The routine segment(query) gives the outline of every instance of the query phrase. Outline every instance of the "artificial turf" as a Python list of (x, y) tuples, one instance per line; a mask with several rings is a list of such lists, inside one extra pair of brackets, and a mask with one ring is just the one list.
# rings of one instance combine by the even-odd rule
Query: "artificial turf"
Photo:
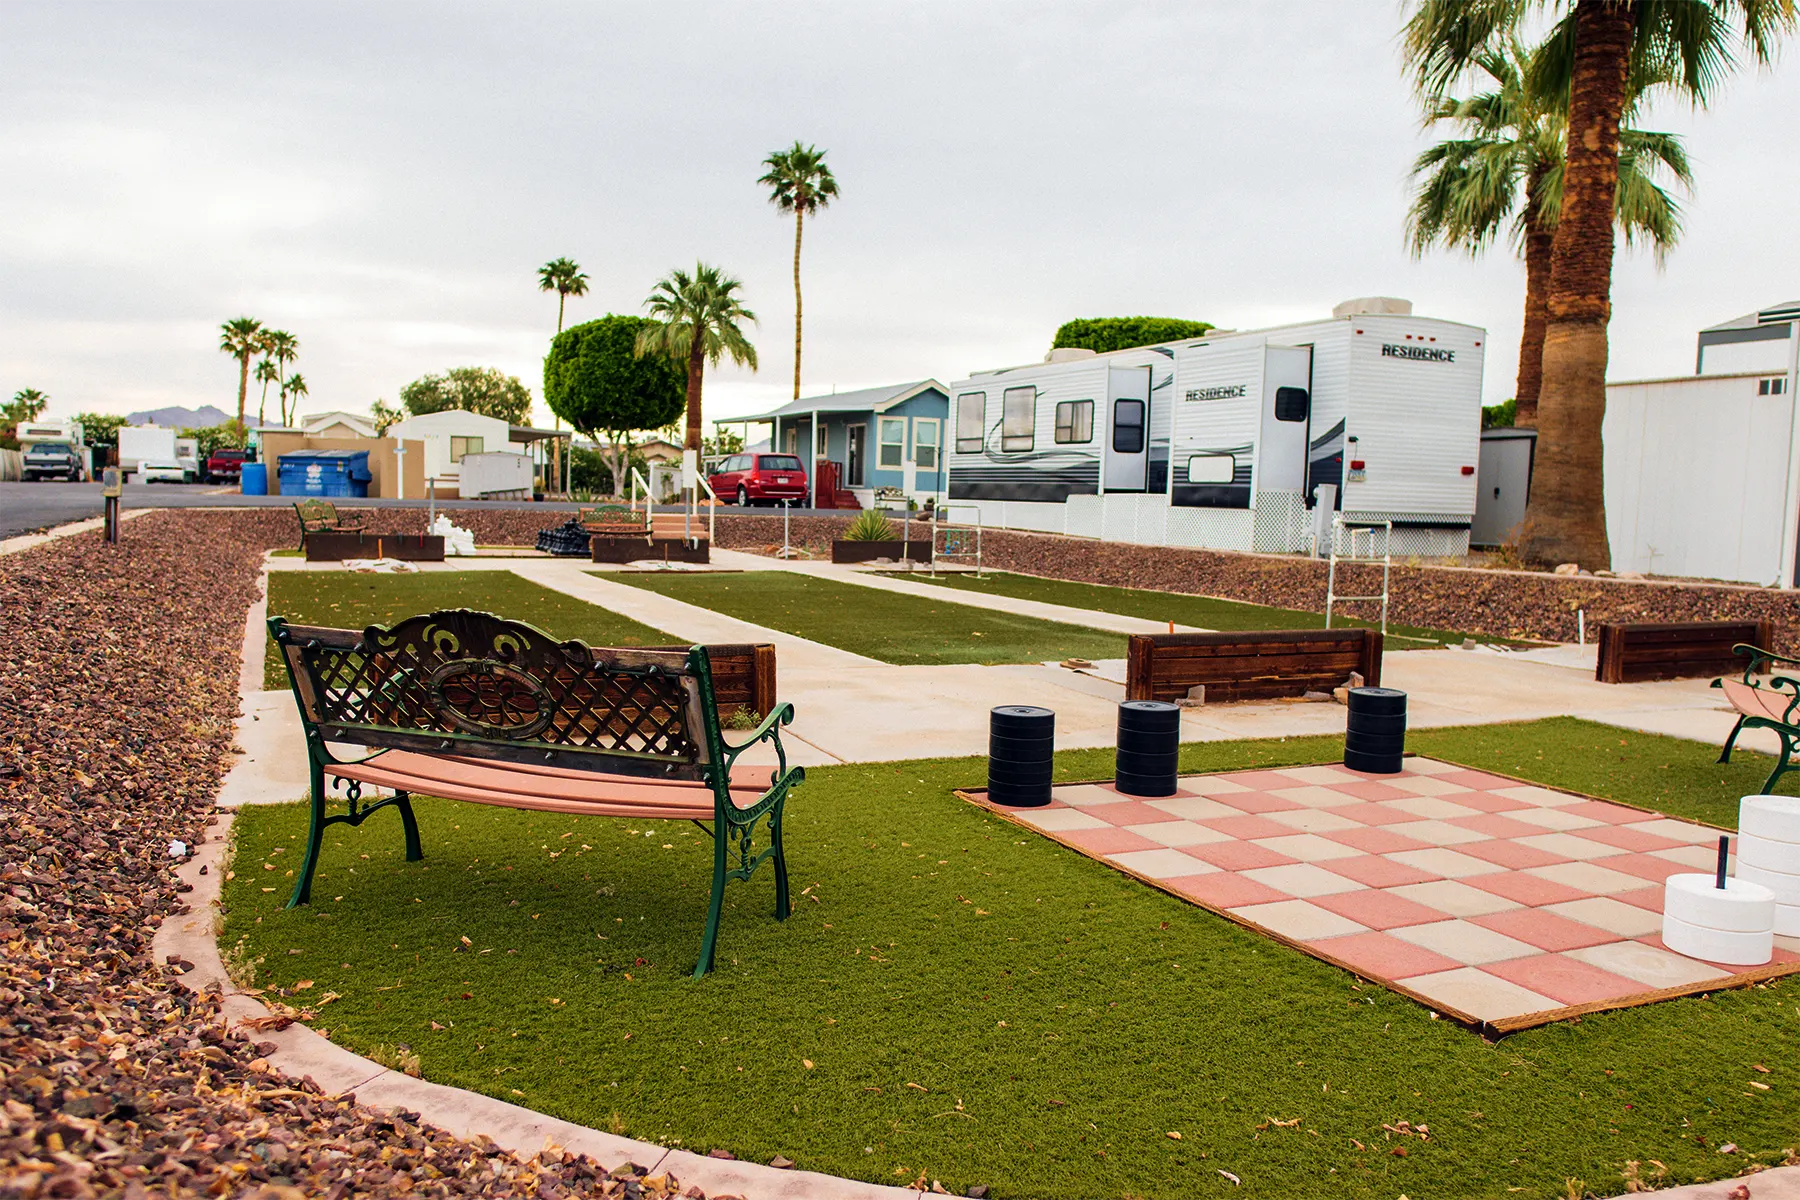
[[(356, 629), (448, 608), (473, 608), (532, 624), (560, 638), (576, 638), (594, 645), (679, 645), (680, 639), (599, 606), (539, 585), (506, 570), (472, 570), (401, 575), (360, 575), (337, 572), (272, 571), (268, 575), (268, 613), (298, 623)], [(280, 657), (271, 638), (265, 655), (264, 688), (285, 690), (289, 685)]]
[(762, 571), (737, 574), (661, 573), (609, 574), (605, 578), (645, 589), (760, 625), (892, 664), (997, 664), (1053, 661), (1071, 657), (1095, 659), (1124, 657), (1125, 636), (1090, 628), (970, 606), (924, 594), (913, 596), (791, 572)]
[[(978, 577), (971, 573), (947, 573), (935, 576), (920, 572), (894, 572), (890, 577), (937, 584), (950, 588), (1044, 602), (1159, 621), (1170, 621), (1202, 629), (1227, 631), (1246, 630), (1323, 628), (1323, 613), (1247, 603), (1213, 597), (1074, 582), (999, 571), (989, 571)], [(1406, 643), (1458, 644), (1466, 639), (1503, 644), (1520, 644), (1500, 637), (1389, 623), (1386, 637)], [(1378, 629), (1379, 623), (1334, 614), (1334, 625)]]
[[(710, 856), (705, 835), (681, 823), (584, 818), (420, 801), (427, 861), (405, 864), (396, 819), (330, 830), (310, 909), (282, 910), (306, 824), (296, 804), (240, 810), (222, 943), (256, 965), (258, 984), (319, 1008), (315, 1023), (352, 1050), (410, 1046), (427, 1077), (647, 1140), (764, 1161), (783, 1153), (804, 1168), (886, 1183), (939, 1179), (953, 1194), (986, 1183), (997, 1198), (1581, 1195), (1725, 1176), (1793, 1153), (1800, 1095), (1791, 1048), (1800, 1028), (1800, 983), (1788, 981), (1590, 1016), (1488, 1041), (1408, 1000), (1160, 892), (953, 797), (952, 788), (982, 784), (979, 758), (812, 769), (787, 811), (796, 914), (775, 923), (768, 873), (729, 886), (718, 970), (700, 982), (689, 979), (703, 924)], [(1727, 824), (1739, 795), (1755, 790), (1768, 763), (1753, 753), (1721, 766), (1707, 745), (1560, 719), (1412, 734), (1418, 753)], [(1325, 761), (1342, 750), (1331, 738), (1184, 745), (1186, 772)], [(1059, 779), (1105, 778), (1108, 751), (1059, 754)]]

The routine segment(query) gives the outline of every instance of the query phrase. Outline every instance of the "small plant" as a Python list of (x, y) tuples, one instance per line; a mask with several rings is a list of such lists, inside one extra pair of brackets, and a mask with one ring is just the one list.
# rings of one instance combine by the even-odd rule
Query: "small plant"
[(748, 704), (737, 707), (723, 723), (724, 727), (733, 730), (752, 730), (757, 726), (762, 718)]
[(882, 510), (875, 509), (863, 511), (851, 524), (844, 535), (844, 540), (865, 542), (894, 540), (896, 536), (893, 524)]
[(421, 1068), (419, 1056), (406, 1046), (386, 1043), (381, 1043), (372, 1048), (367, 1055), (369, 1059), (386, 1068), (398, 1071), (415, 1078), (421, 1077)]

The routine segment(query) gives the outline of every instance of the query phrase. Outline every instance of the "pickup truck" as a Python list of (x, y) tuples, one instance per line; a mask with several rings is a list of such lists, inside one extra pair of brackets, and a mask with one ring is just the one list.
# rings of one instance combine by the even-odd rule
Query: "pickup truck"
[(56, 476), (72, 481), (79, 481), (83, 472), (83, 463), (81, 458), (69, 444), (61, 442), (41, 442), (33, 445), (24, 453), (22, 474), (24, 480), (29, 481)]
[(240, 479), (243, 463), (249, 459), (248, 451), (241, 448), (218, 448), (206, 460), (204, 476), (207, 483), (236, 482)]

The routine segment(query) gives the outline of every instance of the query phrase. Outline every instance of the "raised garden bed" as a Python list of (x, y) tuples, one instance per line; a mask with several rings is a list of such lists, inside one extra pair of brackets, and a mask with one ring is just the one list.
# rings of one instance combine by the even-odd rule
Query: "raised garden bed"
[(932, 539), (902, 539), (866, 541), (837, 539), (831, 543), (831, 562), (839, 564), (867, 563), (883, 559), (894, 561), (907, 559), (917, 562), (930, 562), (932, 554)]
[(388, 558), (403, 561), (443, 561), (445, 557), (445, 542), (442, 536), (410, 534), (320, 531), (307, 534), (304, 540), (307, 561), (343, 561), (351, 559)]

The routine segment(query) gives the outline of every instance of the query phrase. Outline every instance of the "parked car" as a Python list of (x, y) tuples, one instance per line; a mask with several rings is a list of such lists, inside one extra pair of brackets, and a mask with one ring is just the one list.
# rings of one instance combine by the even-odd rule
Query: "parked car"
[(140, 461), (137, 482), (146, 484), (160, 482), (187, 483), (193, 478), (193, 474), (177, 460), (169, 459), (146, 459)]
[(222, 447), (215, 450), (206, 461), (205, 474), (205, 482), (212, 484), (224, 482), (236, 482), (240, 479), (243, 463), (251, 460), (249, 451), (242, 448), (226, 448)]
[(41, 442), (33, 445), (23, 455), (22, 475), (24, 480), (29, 481), (55, 476), (77, 482), (83, 475), (83, 460), (70, 444), (62, 442)]
[(735, 454), (721, 461), (709, 476), (708, 483), (722, 500), (745, 506), (756, 504), (776, 504), (784, 500), (802, 502), (808, 495), (807, 476), (797, 455), (765, 454)]

